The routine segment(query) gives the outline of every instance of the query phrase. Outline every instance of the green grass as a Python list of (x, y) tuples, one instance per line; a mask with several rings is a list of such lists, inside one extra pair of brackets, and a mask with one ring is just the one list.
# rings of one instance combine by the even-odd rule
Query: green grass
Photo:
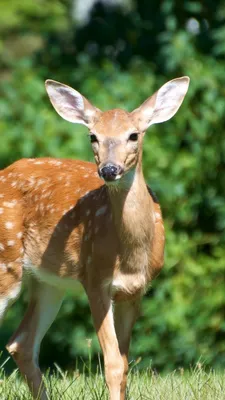
[[(132, 368), (129, 376), (127, 398), (129, 400), (221, 400), (225, 400), (225, 372), (216, 372), (212, 370), (207, 373), (199, 363), (193, 370), (185, 371), (181, 369), (167, 375), (159, 375), (155, 373), (150, 369), (141, 372)], [(73, 374), (61, 371), (56, 365), (56, 372), (50, 376), (45, 375), (45, 380), (51, 400), (104, 400), (108, 399), (108, 394), (103, 375), (101, 371), (94, 375), (81, 373), (77, 371)], [(3, 368), (0, 369), (0, 400), (32, 400), (25, 383), (21, 378), (19, 373), (16, 369), (10, 376), (6, 377)]]

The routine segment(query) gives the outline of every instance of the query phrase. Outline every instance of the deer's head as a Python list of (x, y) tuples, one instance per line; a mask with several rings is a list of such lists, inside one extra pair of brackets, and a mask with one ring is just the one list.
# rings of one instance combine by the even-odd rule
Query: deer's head
[(130, 171), (134, 171), (141, 157), (143, 139), (145, 132), (150, 125), (163, 122), (169, 120), (177, 111), (182, 103), (188, 88), (189, 82), (189, 77), (182, 77), (170, 81), (165, 84), (139, 107), (130, 113), (120, 109), (115, 109), (103, 112), (94, 106), (83, 96), (75, 90), (61, 83), (51, 80), (46, 80), (46, 88), (52, 104), (60, 116), (73, 123), (79, 123), (88, 127), (90, 139), (99, 173), (100, 177), (104, 179), (106, 183), (111, 183), (119, 180)]

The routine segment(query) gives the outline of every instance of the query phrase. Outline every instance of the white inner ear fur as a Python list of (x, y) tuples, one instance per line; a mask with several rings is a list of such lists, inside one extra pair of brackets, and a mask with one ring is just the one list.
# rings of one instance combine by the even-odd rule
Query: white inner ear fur
[(173, 117), (179, 108), (182, 103), (186, 93), (188, 89), (190, 79), (187, 77), (181, 77), (168, 82), (164, 85), (154, 94), (149, 98), (137, 109), (133, 111), (132, 115), (136, 120), (141, 130), (144, 131), (151, 125), (156, 123), (160, 123), (168, 120)]
[(189, 78), (179, 78), (171, 81), (167, 83), (160, 88), (156, 94), (156, 100), (155, 105), (153, 110), (153, 114), (149, 126), (156, 123), (160, 123), (166, 121), (174, 116), (177, 111), (182, 103), (187, 91), (189, 83)]
[(70, 87), (55, 81), (47, 80), (46, 83), (46, 89), (49, 96), (51, 102), (53, 106), (59, 115), (66, 120), (73, 123), (79, 123), (84, 125), (88, 127), (97, 110), (97, 109), (90, 104), (80, 93)]

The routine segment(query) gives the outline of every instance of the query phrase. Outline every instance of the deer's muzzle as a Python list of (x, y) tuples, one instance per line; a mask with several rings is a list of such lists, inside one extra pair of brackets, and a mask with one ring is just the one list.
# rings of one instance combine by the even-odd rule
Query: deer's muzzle
[(99, 176), (107, 182), (110, 182), (116, 180), (120, 178), (123, 172), (123, 170), (120, 166), (109, 163), (107, 164), (106, 164), (102, 167), (99, 170)]

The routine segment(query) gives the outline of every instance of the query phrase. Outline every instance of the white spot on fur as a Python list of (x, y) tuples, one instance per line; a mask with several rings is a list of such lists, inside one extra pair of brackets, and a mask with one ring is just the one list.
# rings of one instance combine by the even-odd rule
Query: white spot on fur
[(96, 211), (95, 215), (98, 216), (105, 214), (107, 210), (107, 206), (106, 205), (101, 207)]
[(7, 207), (8, 208), (12, 208), (17, 204), (17, 200), (13, 200), (9, 202), (6, 202), (8, 201), (3, 202), (3, 206)]
[(36, 165), (40, 165), (45, 163), (42, 161), (37, 161), (33, 163)]
[(4, 196), (4, 194), (0, 194), (0, 198), (3, 198)]
[(45, 180), (43, 179), (39, 179), (37, 182), (37, 186), (39, 186), (45, 183)]
[(0, 263), (0, 268), (3, 272), (7, 272), (7, 268), (5, 263)]
[(35, 180), (33, 176), (29, 177), (29, 183), (30, 185), (34, 185), (35, 184)]
[(18, 232), (16, 235), (18, 239), (21, 239), (23, 235), (23, 233), (22, 232)]
[(0, 214), (3, 214), (4, 210), (3, 208), (0, 208)]
[(4, 251), (5, 249), (4, 245), (1, 243), (0, 244), (0, 251)]
[(13, 240), (9, 240), (8, 239), (7, 244), (9, 247), (13, 247), (15, 245), (15, 241)]
[(13, 228), (14, 227), (14, 223), (10, 221), (7, 221), (5, 224), (6, 229), (10, 229), (9, 230)]
[(58, 166), (62, 164), (62, 162), (57, 160), (49, 160), (48, 163), (52, 165)]

